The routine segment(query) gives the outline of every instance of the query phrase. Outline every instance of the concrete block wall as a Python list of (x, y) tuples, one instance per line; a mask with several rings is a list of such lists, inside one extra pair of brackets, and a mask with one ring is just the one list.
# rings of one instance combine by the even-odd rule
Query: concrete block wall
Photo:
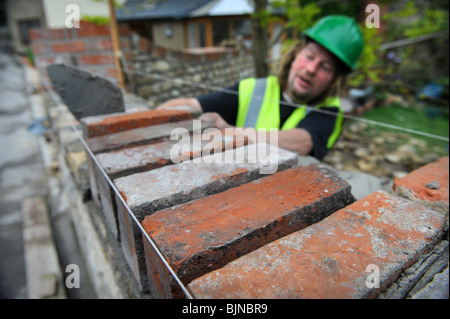
[[(196, 136), (212, 126), (203, 122), (201, 131), (194, 131), (192, 121), (198, 114), (190, 114), (192, 120), (186, 120), (182, 112), (163, 117), (164, 111), (153, 110), (133, 113), (132, 118), (127, 113), (82, 119), (85, 135), (95, 158), (88, 159), (90, 186), (97, 208), (103, 212), (106, 228), (118, 246), (137, 287), (145, 296), (156, 298), (184, 298), (184, 294), (154, 249), (154, 244), (180, 280), (194, 298), (399, 298), (412, 297), (433, 281), (433, 277), (448, 269), (448, 179), (449, 161), (448, 157), (426, 166), (395, 182), (392, 192), (376, 192), (357, 201), (352, 197), (350, 185), (330, 169), (320, 164), (311, 164), (302, 157), (273, 146), (251, 144), (246, 138), (238, 135), (233, 143), (227, 144), (225, 135), (212, 154), (203, 154), (191, 147), (181, 162), (173, 161), (168, 155), (174, 146), (169, 134), (175, 127), (186, 128), (193, 146)], [(166, 119), (155, 123), (146, 123), (137, 128), (126, 124), (127, 119), (158, 117)], [(265, 159), (249, 164), (249, 153), (253, 146), (265, 149)], [(278, 169), (274, 174), (262, 174), (262, 169), (276, 160)], [(132, 219), (124, 201), (137, 220)], [(144, 235), (143, 230), (152, 239), (151, 244)], [(105, 175), (112, 181), (109, 185)]]

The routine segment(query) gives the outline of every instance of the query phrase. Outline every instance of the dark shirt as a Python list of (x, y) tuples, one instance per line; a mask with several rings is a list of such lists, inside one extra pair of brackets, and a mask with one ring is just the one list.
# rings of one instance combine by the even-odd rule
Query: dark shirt
[[(333, 132), (336, 120), (336, 116), (330, 114), (326, 114), (318, 112), (310, 112), (296, 127), (307, 130), (313, 139), (313, 149), (309, 155), (313, 156), (320, 160), (325, 156), (328, 150), (327, 147), (328, 140)], [(198, 97), (198, 99), (204, 112), (215, 112), (221, 115), (224, 120), (228, 123), (235, 125), (237, 118), (239, 102), (238, 92), (239, 90), (239, 82), (225, 90)], [(296, 108), (289, 105), (280, 103), (280, 128), (284, 125), (285, 121), (292, 115)], [(320, 109), (337, 113), (338, 108), (334, 107), (323, 107)], [(281, 100), (286, 102), (280, 93)]]

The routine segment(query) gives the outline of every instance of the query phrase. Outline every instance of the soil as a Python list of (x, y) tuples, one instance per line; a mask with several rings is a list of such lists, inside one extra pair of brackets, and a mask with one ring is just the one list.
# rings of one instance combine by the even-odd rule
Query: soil
[(444, 156), (448, 156), (448, 143), (443, 142), (441, 146), (431, 146), (421, 139), (417, 139), (401, 132), (391, 131), (385, 131), (381, 132), (373, 129), (368, 124), (359, 122), (346, 123), (340, 138), (322, 161), (338, 170), (346, 171), (352, 170), (370, 174), (379, 177), (384, 177), (393, 179), (405, 176), (412, 171), (425, 165), (431, 163)]

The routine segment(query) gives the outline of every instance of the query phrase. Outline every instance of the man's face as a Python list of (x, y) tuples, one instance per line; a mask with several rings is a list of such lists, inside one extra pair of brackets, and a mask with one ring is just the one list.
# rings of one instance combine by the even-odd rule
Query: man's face
[(335, 58), (330, 52), (318, 44), (310, 41), (297, 55), (291, 66), (288, 79), (288, 95), (298, 103), (305, 103), (314, 99), (321, 95), (330, 85), (334, 77), (335, 71)]

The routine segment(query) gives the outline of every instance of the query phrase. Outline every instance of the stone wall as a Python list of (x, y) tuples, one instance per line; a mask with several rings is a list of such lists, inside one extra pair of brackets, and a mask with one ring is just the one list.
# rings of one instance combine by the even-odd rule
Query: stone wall
[(226, 88), (245, 78), (254, 76), (253, 56), (235, 51), (223, 52), (214, 59), (210, 57), (207, 59), (201, 56), (195, 56), (195, 60), (190, 62), (186, 62), (182, 60), (166, 58), (164, 59), (149, 55), (140, 55), (133, 58), (132, 65), (132, 70), (138, 72), (133, 75), (133, 80), (130, 89), (137, 95), (148, 100), (150, 106), (155, 106), (172, 98), (185, 97), (193, 97), (211, 93), (214, 91), (207, 87), (218, 88)]

